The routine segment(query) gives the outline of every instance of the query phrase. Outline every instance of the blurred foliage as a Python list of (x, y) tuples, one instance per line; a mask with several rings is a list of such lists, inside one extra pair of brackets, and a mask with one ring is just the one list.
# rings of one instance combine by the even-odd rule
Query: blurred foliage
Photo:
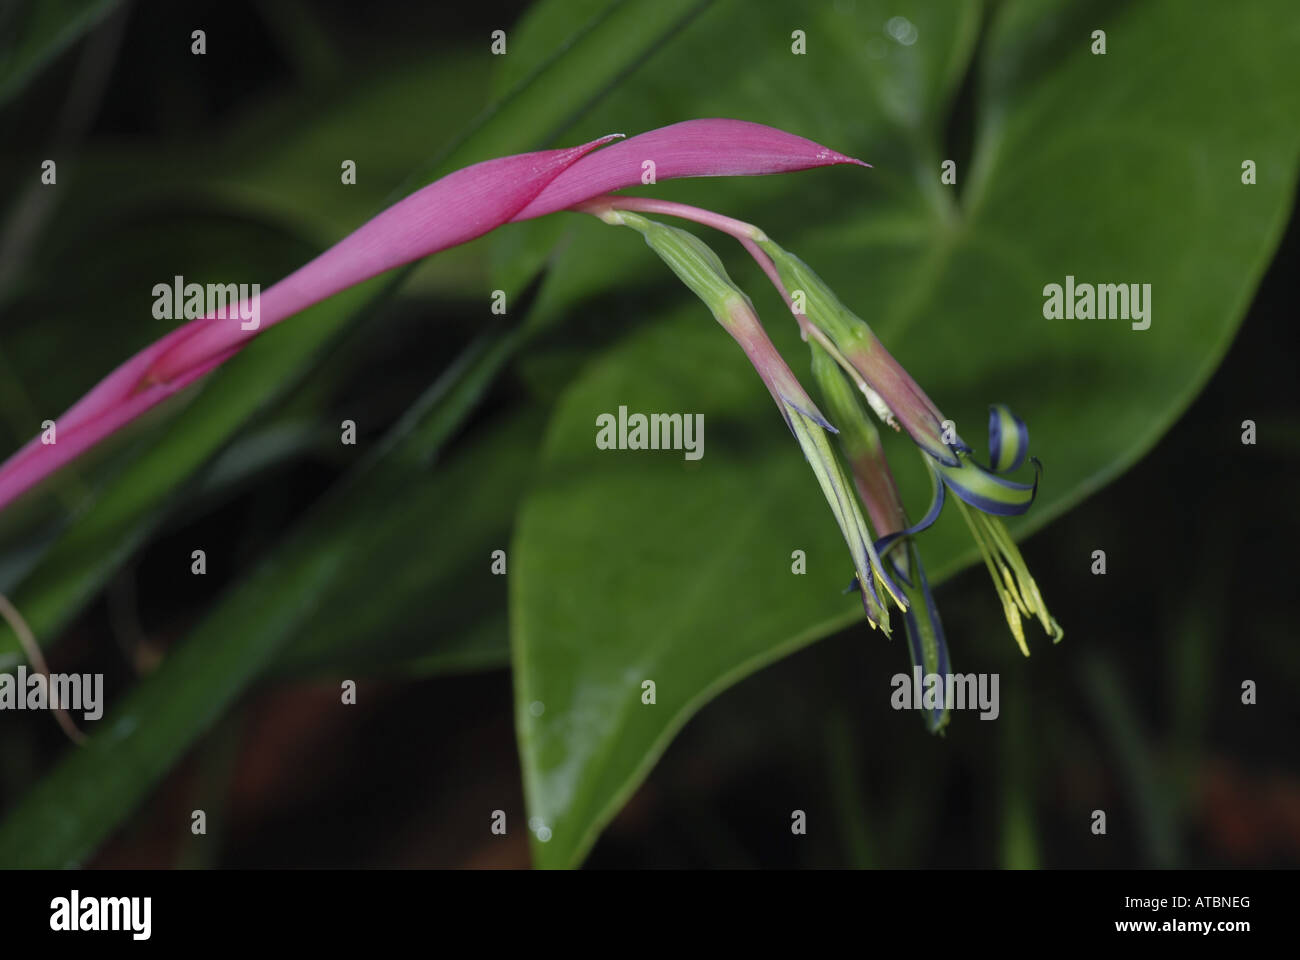
[[(1004, 401), (1026, 419), (1047, 472), (1022, 537), (1101, 489), (1151, 449), (1219, 365), (1290, 215), (1299, 145), (1298, 25), (1282, 1), (1204, 9), (1191, 21), (1179, 4), (827, 2), (800, 8), (735, 0), (551, 0), (514, 13), (482, 10), (450, 31), (434, 11), (360, 20), (342, 5), (252, 4), (181, 11), (167, 4), (18, 4), (0, 25), (22, 27), (0, 45), (0, 120), (22, 132), (0, 159), (12, 195), (0, 209), (0, 425), (12, 450), (112, 366), (170, 326), (151, 317), (145, 292), (162, 279), (242, 276), (267, 286), (413, 187), (475, 160), (706, 116), (731, 116), (783, 127), (874, 163), (777, 177), (668, 183), (640, 190), (753, 220), (807, 261), (871, 324), (949, 417), (982, 426), (987, 403)], [(115, 660), (112, 709), (79, 752), (51, 739), (0, 738), (0, 864), (83, 864), (250, 688), (305, 677), (432, 677), (511, 662), (520, 760), (537, 865), (577, 865), (693, 714), (745, 675), (860, 620), (836, 528), (760, 383), (728, 338), (631, 236), (575, 215), (522, 224), (337, 296), (270, 332), (202, 384), (0, 517), (0, 581), (63, 669)], [(1142, 863), (1175, 863), (1204, 730), (1210, 652), (1222, 628), (1195, 615), (1216, 596), (1208, 586), (1176, 626), (1131, 634), (1131, 662), (1093, 646), (1096, 618), (1076, 600), (1095, 586), (1084, 560), (1098, 541), (1066, 531), (1036, 539), (1030, 566), (1055, 542), (1039, 581), (1068, 638), (1021, 661), (978, 569), (938, 594), (957, 668), (1002, 671), (1003, 724), (961, 718), (943, 741), (887, 708), (887, 679), (907, 658), (864, 626), (721, 698), (728, 716), (691, 740), (725, 772), (783, 750), (771, 721), (744, 732), (757, 712), (783, 715), (818, 781), (844, 850), (861, 866), (945, 861), (934, 845), (957, 830), (938, 791), (961, 771), (983, 770), (984, 861), (1027, 867), (1056, 861), (1042, 846), (1044, 764), (1069, 743), (1086, 769), (1112, 763), (1138, 823)], [(705, 414), (705, 459), (595, 451), (594, 418), (621, 406)], [(1151, 330), (1133, 333), (1123, 321), (1044, 322), (1041, 288), (1072, 274), (1082, 282), (1151, 282), (1156, 305)], [(778, 299), (736, 247), (717, 244), (797, 373), (809, 361)], [(963, 526), (950, 514), (920, 542), (936, 583), (977, 559)], [(1129, 701), (1153, 681), (1131, 669), (1164, 658), (1174, 666), (1175, 705), (1155, 719)], [(889, 445), (910, 508), (919, 511), (930, 488), (903, 442)], [(105, 55), (115, 64), (94, 125), (66, 123), (84, 104)], [(856, 766), (866, 717), (888, 727), (875, 770)], [(1170, 720), (1176, 758), (1156, 759), (1148, 728)], [(262, 67), (237, 83), (220, 80), (231, 49)], [(45, 156), (59, 156), (58, 190), (31, 186)], [(1078, 685), (1081, 714), (1054, 714), (1051, 695)], [(509, 292), (508, 322), (489, 326), (489, 290)], [(1161, 560), (1126, 561), (1112, 547), (1113, 583)], [(189, 56), (190, 29), (208, 24), (208, 56)], [(210, 575), (189, 577), (190, 550), (208, 549)], [(19, 662), (15, 638), (0, 630), (0, 667)], [(1198, 465), (1166, 497), (1195, 500)], [(509, 55), (490, 57), (488, 33), (508, 28)], [(744, 861), (724, 839), (710, 848), (714, 863)], [(357, 421), (358, 446), (340, 447), (337, 423)], [(509, 553), (506, 581), (489, 573), (492, 549)], [(134, 613), (120, 616), (123, 585), (139, 583)], [(790, 576), (791, 550), (807, 552), (809, 575)], [(958, 186), (938, 183), (942, 160), (957, 161)], [(1160, 650), (1150, 636), (1186, 636), (1186, 649)], [(338, 183), (342, 159), (357, 161), (356, 187)], [(1105, 57), (1087, 52), (1098, 26), (1109, 34)], [(807, 32), (808, 55), (791, 55), (792, 30)], [(1241, 185), (1244, 158), (1257, 162), (1258, 184)], [(644, 679), (657, 682), (657, 704), (640, 703)], [(58, 764), (30, 756), (44, 742)], [(89, 629), (92, 651), (68, 642)]]

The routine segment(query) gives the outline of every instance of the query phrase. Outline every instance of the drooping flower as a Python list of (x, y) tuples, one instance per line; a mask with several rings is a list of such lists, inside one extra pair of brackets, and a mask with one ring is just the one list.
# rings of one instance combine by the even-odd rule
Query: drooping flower
[(1019, 550), (1000, 518), (1026, 513), (1036, 497), (1040, 464), (1034, 459), (1035, 481), (1027, 485), (1000, 475), (1022, 467), (1028, 450), (1028, 432), (1023, 422), (1001, 404), (990, 408), (990, 467), (975, 462), (973, 452), (906, 370), (895, 360), (865, 322), (849, 310), (807, 264), (775, 243), (757, 226), (689, 205), (649, 198), (605, 196), (588, 201), (579, 208), (592, 212), (608, 210), (662, 213), (709, 225), (738, 239), (782, 295), (800, 325), (805, 338), (820, 347), (852, 382), (875, 413), (888, 424), (905, 430), (923, 453), (935, 485), (931, 507), (922, 521), (883, 537), (877, 548), (882, 552), (895, 540), (913, 536), (935, 522), (944, 503), (944, 489), (951, 490), (990, 571), (1009, 626), (1020, 649), (1028, 656), (1021, 617), (1037, 618), (1055, 643), (1063, 638), (1063, 630), (1050, 614)]
[(1036, 497), (1040, 464), (1033, 460), (1036, 475), (1033, 484), (1012, 481), (1000, 474), (1019, 468), (1027, 458), (1028, 432), (1024, 424), (1001, 404), (990, 408), (990, 467), (975, 461), (972, 448), (962, 441), (929, 398), (886, 349), (864, 321), (847, 308), (809, 266), (765, 236), (753, 242), (771, 259), (779, 285), (792, 301), (791, 291), (801, 292), (806, 326), (821, 331), (827, 351), (857, 383), (887, 421), (899, 423), (925, 455), (924, 459), (937, 480), (932, 506), (925, 520), (907, 531), (917, 533), (939, 515), (945, 488), (952, 492), (990, 571), (1010, 629), (1021, 651), (1028, 655), (1021, 617), (1037, 618), (1054, 643), (1063, 638), (1063, 630), (1051, 616), (1019, 550), (1000, 517), (1025, 514)]
[(657, 180), (681, 177), (760, 175), (859, 162), (801, 137), (758, 124), (723, 118), (682, 122), (633, 137), (610, 149), (597, 149), (620, 135), (607, 136), (580, 146), (492, 159), (451, 173), (394, 204), (304, 266), (260, 294), (257, 329), (245, 329), (238, 319), (243, 303), (221, 316), (211, 315), (188, 322), (127, 360), (56, 420), (58, 443), (44, 444), (36, 437), (0, 466), (0, 509), (7, 505), (46, 476), (227, 360), (267, 328), (346, 288), (417, 259), (476, 238), (504, 224), (562, 210), (608, 191), (640, 183), (644, 160), (654, 160)]
[(769, 339), (748, 297), (733, 283), (715, 252), (691, 233), (628, 212), (604, 208), (597, 214), (607, 223), (631, 227), (641, 233), (650, 247), (706, 306), (742, 348), (772, 396), (815, 475), (849, 549), (869, 622), (889, 634), (890, 622), (886, 597), (906, 612), (907, 599), (882, 566), (861, 508), (827, 436), (836, 430), (826, 420)]
[[(983, 554), (1017, 642), (1027, 654), (1020, 617), (1037, 617), (1054, 640), (1062, 636), (1000, 517), (1023, 513), (1033, 502), (1038, 486), (1003, 477), (1024, 465), (1028, 431), (1005, 407), (992, 407), (989, 466), (980, 464), (925, 393), (892, 357), (864, 321), (847, 309), (811, 269), (752, 225), (707, 211), (659, 199), (611, 196), (607, 192), (639, 184), (646, 160), (655, 161), (656, 179), (777, 173), (858, 161), (783, 131), (735, 120), (698, 120), (668, 126), (599, 150), (618, 134), (573, 148), (518, 155), (473, 165), (434, 182), (389, 208), (262, 295), (255, 330), (238, 323), (244, 305), (187, 323), (123, 363), (58, 420), (59, 443), (47, 446), (35, 439), (0, 466), (0, 509), (66, 462), (233, 356), (261, 331), (356, 283), (510, 223), (564, 210), (579, 210), (640, 230), (651, 246), (708, 306), (750, 357), (812, 468), (850, 549), (868, 619), (888, 631), (887, 597), (907, 613), (913, 660), (930, 672), (945, 672), (948, 654), (914, 537), (936, 518), (950, 489)], [(880, 538), (876, 542), (827, 435), (834, 432), (769, 341), (748, 299), (731, 282), (716, 255), (693, 235), (639, 217), (636, 211), (686, 217), (735, 235), (786, 299), (813, 351), (819, 382), (835, 384), (841, 401), (849, 382), (878, 416), (909, 434), (923, 454), (935, 483), (931, 508), (920, 522), (908, 526), (874, 426), (862, 415), (856, 396), (838, 417), (853, 428), (844, 439), (855, 483)], [(940, 727), (947, 716), (933, 715), (928, 722)]]
[[(814, 340), (810, 343), (813, 373), (831, 417), (839, 426), (838, 440), (850, 465), (855, 485), (879, 538), (875, 544), (879, 558), (907, 599), (905, 623), (910, 661), (926, 675), (949, 673), (949, 658), (943, 628), (921, 560), (919, 548), (909, 529), (899, 491), (885, 456), (877, 428), (866, 415), (861, 400), (829, 352)], [(935, 734), (947, 725), (950, 715), (945, 703), (925, 713), (927, 728)], [(860, 589), (856, 576), (849, 589)]]

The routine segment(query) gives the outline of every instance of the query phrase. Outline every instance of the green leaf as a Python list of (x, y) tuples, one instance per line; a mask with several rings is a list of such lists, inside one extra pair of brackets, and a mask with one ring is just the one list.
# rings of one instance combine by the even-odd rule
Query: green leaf
[[(1175, 1), (1111, 6), (1105, 13), (1108, 53), (1089, 53), (1096, 12), (1087, 4), (1006, 3), (991, 22), (976, 64), (973, 158), (959, 167), (956, 187), (939, 183), (940, 163), (960, 150), (945, 143), (949, 106), (976, 34), (972, 17), (953, 16), (950, 3), (828, 5), (795, 17), (750, 4), (718, 4), (582, 124), (598, 130), (613, 114), (631, 130), (700, 115), (738, 116), (793, 130), (875, 163), (873, 171), (840, 169), (740, 182), (659, 185), (653, 192), (752, 220), (811, 265), (876, 332), (970, 442), (980, 443), (990, 402), (1005, 402), (1031, 426), (1031, 451), (1046, 464), (1039, 501), (1013, 532), (1022, 537), (1121, 474), (1172, 424), (1219, 362), (1281, 235), (1297, 171), (1300, 25), (1283, 2), (1258, 2), (1208, 9), (1192, 21)], [(517, 717), (529, 812), (548, 828), (533, 850), (541, 866), (576, 865), (683, 724), (719, 691), (766, 663), (863, 617), (858, 603), (840, 593), (852, 570), (835, 528), (757, 377), (700, 306), (648, 309), (630, 292), (611, 300), (614, 282), (664, 284), (663, 271), (628, 274), (637, 243), (597, 234), (594, 222), (576, 230), (583, 279), (547, 308), (560, 314), (616, 304), (621, 325), (655, 319), (586, 365), (562, 394), (548, 430), (541, 477), (523, 506), (514, 541), (511, 593)], [(705, 457), (693, 465), (676, 453), (597, 451), (595, 418), (624, 404), (632, 411), (704, 413)], [(1070, 275), (1085, 283), (1151, 283), (1151, 329), (1135, 332), (1126, 320), (1046, 320), (1043, 290)], [(809, 359), (781, 302), (733, 245), (727, 267), (766, 317), (774, 340), (798, 372)], [(919, 542), (934, 583), (977, 558), (967, 531), (951, 509)], [(930, 492), (922, 464), (903, 437), (884, 438), (909, 509), (918, 517)], [(886, 25), (898, 15), (911, 22), (911, 45), (892, 38)], [(791, 55), (788, 37), (795, 26), (807, 30), (809, 54)], [(887, 677), (863, 677), (864, 695), (887, 696)], [(791, 575), (791, 552), (806, 552), (808, 575)], [(1245, 159), (1257, 164), (1257, 185), (1240, 181)], [(1045, 597), (1069, 634), (1062, 598)], [(952, 657), (960, 665), (964, 638), (948, 636)], [(1029, 641), (1036, 658), (1051, 653), (1040, 634)], [(642, 703), (643, 682), (655, 681), (655, 704)], [(985, 616), (1002, 619), (991, 589)], [(882, 642), (863, 627), (862, 643)]]

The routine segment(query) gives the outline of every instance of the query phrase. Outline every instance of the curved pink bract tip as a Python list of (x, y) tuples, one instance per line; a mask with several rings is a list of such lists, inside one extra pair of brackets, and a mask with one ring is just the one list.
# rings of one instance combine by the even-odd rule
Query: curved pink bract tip
[(562, 210), (610, 191), (641, 185), (645, 161), (653, 161), (656, 180), (716, 176), (749, 176), (781, 173), (839, 164), (870, 165), (793, 134), (757, 123), (727, 119), (702, 119), (681, 122), (637, 135), (584, 158), (557, 177), (529, 204), (513, 218), (516, 222)]

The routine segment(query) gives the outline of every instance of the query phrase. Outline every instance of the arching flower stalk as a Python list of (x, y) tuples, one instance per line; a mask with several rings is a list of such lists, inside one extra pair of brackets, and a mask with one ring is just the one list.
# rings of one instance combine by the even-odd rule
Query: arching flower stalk
[[(971, 449), (947, 425), (938, 409), (860, 318), (847, 309), (812, 270), (755, 226), (695, 207), (651, 198), (620, 197), (607, 192), (639, 184), (644, 160), (654, 159), (658, 178), (758, 175), (847, 163), (866, 165), (805, 139), (764, 126), (732, 120), (697, 120), (664, 127), (607, 147), (615, 134), (572, 148), (517, 155), (475, 164), (437, 180), (384, 211), (260, 296), (260, 322), (247, 326), (245, 304), (186, 323), (123, 363), (57, 420), (59, 443), (46, 446), (35, 438), (0, 466), (0, 510), (64, 464), (229, 359), (263, 330), (350, 286), (443, 249), (469, 241), (505, 224), (565, 210), (582, 211), (637, 230), (741, 346), (767, 387), (812, 469), (846, 541), (869, 622), (889, 633), (889, 603), (906, 612), (912, 661), (930, 673), (947, 672), (947, 648), (914, 538), (937, 518), (949, 489), (984, 555), (1018, 645), (1028, 654), (1020, 617), (1036, 617), (1055, 641), (1062, 636), (1000, 517), (1024, 513), (1036, 498), (1038, 465), (1032, 485), (1005, 478), (1024, 464), (1029, 436), (1023, 423), (1002, 406), (991, 408), (989, 466), (976, 462)], [(845, 429), (841, 436), (855, 483), (851, 483), (828, 437), (835, 432), (768, 339), (748, 297), (734, 285), (714, 252), (690, 233), (647, 219), (642, 213), (672, 215), (709, 225), (737, 238), (783, 296), (813, 351), (813, 369), (827, 404)], [(931, 508), (920, 522), (909, 526), (875, 426), (864, 414), (856, 391), (880, 419), (911, 436), (929, 466), (935, 489)], [(946, 711), (934, 711), (926, 721), (935, 731), (947, 723)]]
[(640, 183), (645, 159), (654, 159), (658, 181), (684, 177), (765, 175), (839, 164), (862, 163), (806, 139), (760, 124), (724, 119), (701, 119), (670, 125), (606, 146), (622, 134), (609, 135), (576, 147), (502, 157), (465, 167), (429, 184), (385, 210), (310, 262), (260, 294), (254, 325), (243, 322), (253, 310), (245, 302), (182, 325), (120, 365), (55, 421), (58, 441), (47, 445), (37, 436), (0, 466), (0, 510), (58, 469), (172, 395), (207, 375), (270, 327), (347, 288), (402, 265), (481, 236), (503, 225), (565, 210), (604, 193)]
[[(573, 148), (547, 150), (489, 160), (452, 172), (391, 206), (258, 297), (255, 304), (241, 302), (184, 324), (123, 362), (55, 421), (57, 442), (35, 437), (0, 465), (0, 511), (7, 507), (45, 478), (176, 393), (202, 379), (270, 327), (351, 286), (418, 259), (486, 234), (500, 226), (565, 210), (604, 193), (640, 183), (645, 160), (654, 160), (658, 181), (687, 177), (763, 175), (860, 162), (806, 139), (759, 124), (725, 119), (704, 119), (671, 125), (607, 146), (622, 134), (610, 135)], [(773, 349), (763, 367), (775, 396), (785, 396), (787, 422), (806, 447), (819, 453), (813, 464), (825, 488), (834, 488), (821, 421), (809, 399), (804, 405)], [(837, 516), (853, 543), (858, 570), (873, 570), (874, 552), (864, 523), (846, 505)], [(39, 648), (14, 610), (8, 618), (33, 664), (46, 673)], [(731, 305), (737, 312), (731, 327), (740, 337), (751, 336), (756, 350), (762, 345), (739, 305)], [(887, 628), (887, 613), (877, 597), (866, 602), (869, 617)], [(864, 576), (864, 584), (879, 583), (878, 577)]]

